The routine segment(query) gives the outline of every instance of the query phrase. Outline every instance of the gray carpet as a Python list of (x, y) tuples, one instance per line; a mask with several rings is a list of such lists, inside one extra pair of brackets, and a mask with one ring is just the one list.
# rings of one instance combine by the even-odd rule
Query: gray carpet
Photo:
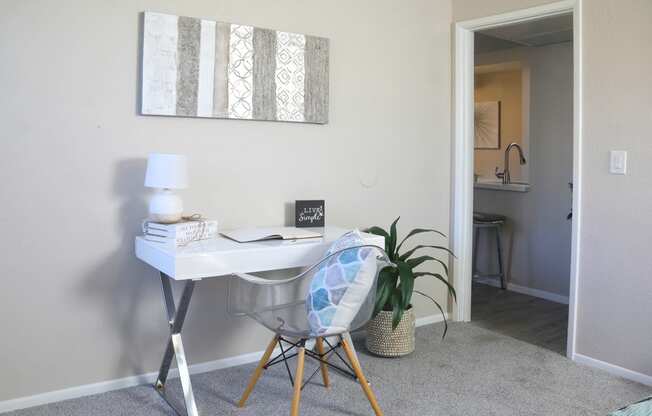
[[(602, 415), (652, 393), (650, 388), (612, 376), (600, 371), (577, 365), (556, 353), (473, 325), (457, 323), (451, 325), (447, 338), (441, 342), (442, 325), (431, 325), (417, 329), (417, 351), (409, 357), (397, 359), (383, 359), (368, 355), (361, 344), (357, 342), (362, 365), (386, 415), (460, 415), (545, 415), (564, 416)], [(237, 410), (234, 405), (242, 392), (254, 367), (253, 364), (194, 376), (193, 382), (200, 413), (204, 415), (289, 415), (291, 389), (283, 366), (274, 366), (264, 374), (250, 398), (246, 409)], [(149, 385), (127, 389), (10, 413), (16, 416), (41, 415), (174, 415)], [(332, 387), (326, 390), (317, 376), (302, 394), (301, 415), (373, 415), (372, 411), (359, 386), (332, 372)], [(169, 388), (180, 390), (176, 380), (169, 383)], [(305, 374), (317, 366), (311, 362)]]

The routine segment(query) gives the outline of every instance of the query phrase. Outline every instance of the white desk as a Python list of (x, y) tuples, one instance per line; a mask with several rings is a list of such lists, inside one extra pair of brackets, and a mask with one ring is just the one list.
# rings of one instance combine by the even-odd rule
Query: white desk
[[(141, 237), (136, 237), (135, 244), (136, 256), (159, 271), (170, 330), (170, 335), (155, 385), (155, 389), (179, 415), (198, 416), (181, 335), (182, 328), (196, 282), (208, 278), (227, 277), (234, 273), (248, 273), (311, 266), (320, 260), (333, 242), (348, 230), (343, 228), (330, 226), (323, 229), (323, 237), (319, 238), (283, 241), (277, 240), (248, 243), (239, 243), (223, 237), (191, 243), (185, 247), (175, 248), (167, 247), (159, 243), (148, 241)], [(184, 395), (185, 409), (171, 400), (165, 392), (165, 386), (172, 359), (176, 359)], [(175, 304), (170, 280), (186, 281), (177, 306)], [(384, 237), (362, 233), (364, 244), (375, 245), (384, 249)]]

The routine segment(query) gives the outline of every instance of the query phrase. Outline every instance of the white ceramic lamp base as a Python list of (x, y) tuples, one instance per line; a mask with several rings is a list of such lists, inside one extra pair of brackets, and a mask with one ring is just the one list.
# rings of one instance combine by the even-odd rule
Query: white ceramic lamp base
[(172, 190), (167, 189), (163, 189), (157, 191), (151, 198), (149, 206), (149, 219), (152, 221), (162, 223), (174, 223), (181, 220), (183, 211), (183, 202), (179, 195), (175, 194)]

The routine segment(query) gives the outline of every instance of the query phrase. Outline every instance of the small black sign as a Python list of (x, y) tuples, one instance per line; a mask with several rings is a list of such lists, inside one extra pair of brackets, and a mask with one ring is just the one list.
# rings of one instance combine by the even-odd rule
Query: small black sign
[(325, 200), (297, 200), (295, 203), (295, 227), (324, 227), (325, 221)]

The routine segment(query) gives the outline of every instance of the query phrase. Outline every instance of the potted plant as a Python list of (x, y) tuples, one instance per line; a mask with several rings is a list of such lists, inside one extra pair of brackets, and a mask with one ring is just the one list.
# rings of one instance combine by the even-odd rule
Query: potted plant
[[(445, 337), (448, 327), (444, 311), (440, 304), (430, 296), (414, 288), (415, 280), (422, 277), (433, 278), (444, 284), (455, 301), (456, 299), (455, 289), (448, 281), (448, 268), (445, 262), (438, 258), (422, 254), (424, 250), (433, 250), (455, 256), (448, 248), (440, 245), (417, 245), (408, 250), (403, 250), (403, 246), (406, 241), (417, 234), (432, 233), (445, 237), (442, 232), (432, 229), (418, 228), (411, 231), (398, 243), (397, 238), (397, 226), (400, 216), (392, 223), (388, 232), (378, 226), (370, 227), (367, 232), (385, 237), (385, 250), (394, 265), (385, 267), (379, 274), (377, 285), (376, 301), (372, 320), (368, 323), (366, 345), (368, 350), (377, 355), (391, 357), (406, 355), (414, 351), (415, 315), (411, 303), (413, 292), (423, 296), (434, 303), (444, 318), (444, 328), (443, 337)], [(431, 262), (438, 265), (438, 271), (414, 271), (417, 267), (427, 262)]]

